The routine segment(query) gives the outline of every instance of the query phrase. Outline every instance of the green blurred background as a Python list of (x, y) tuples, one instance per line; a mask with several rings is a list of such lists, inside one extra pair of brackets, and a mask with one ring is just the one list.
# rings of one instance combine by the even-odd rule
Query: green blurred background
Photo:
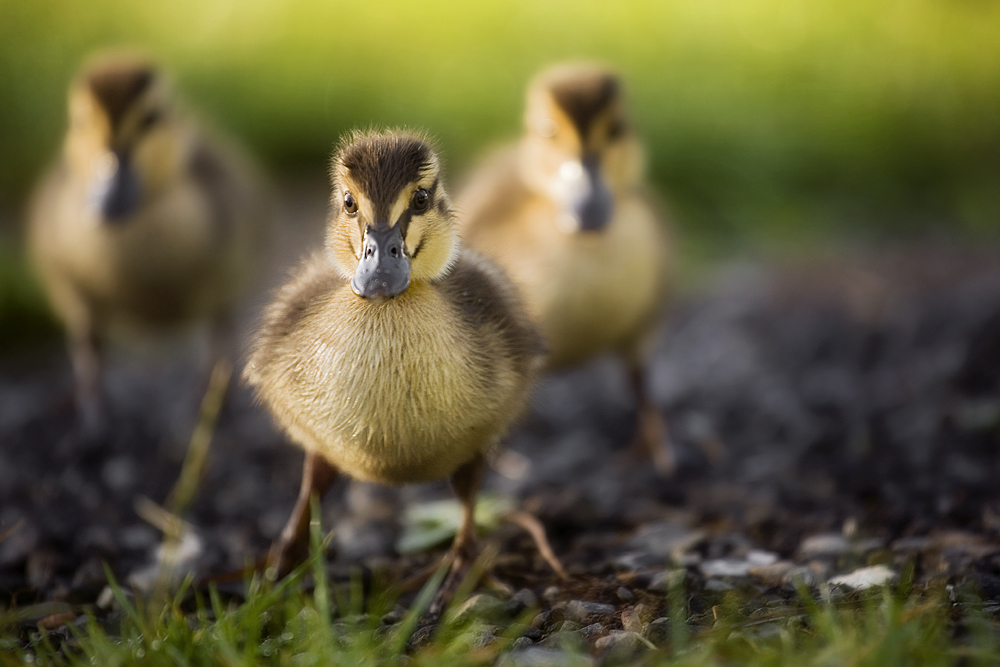
[(141, 47), (171, 68), (191, 103), (254, 150), (276, 178), (287, 182), (324, 173), (331, 146), (345, 129), (360, 125), (402, 124), (426, 128), (439, 138), (454, 182), (484, 149), (519, 132), (524, 83), (537, 69), (560, 59), (584, 57), (614, 64), (626, 79), (638, 128), (647, 142), (651, 179), (673, 210), (683, 239), (693, 248), (799, 247), (804, 241), (849, 235), (900, 238), (937, 230), (977, 240), (1000, 232), (1000, 2), (989, 0), (715, 0), (612, 2), (528, 0), (500, 3), (436, 0), (353, 3), (294, 0), (127, 2), (120, 0), (0, 0), (0, 315), (31, 306), (38, 296), (23, 272), (18, 233), (23, 203), (35, 179), (57, 149), (64, 122), (64, 87), (83, 57), (95, 48), (117, 45)]

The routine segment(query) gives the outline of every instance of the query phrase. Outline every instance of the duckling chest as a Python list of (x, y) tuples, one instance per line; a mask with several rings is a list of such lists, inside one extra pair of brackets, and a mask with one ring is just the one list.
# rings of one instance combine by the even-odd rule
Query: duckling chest
[(653, 214), (640, 200), (620, 202), (617, 214), (605, 231), (595, 234), (581, 233), (568, 235), (558, 230), (551, 220), (551, 212), (538, 210), (529, 232), (536, 236), (530, 244), (520, 244), (523, 250), (506, 255), (506, 262), (520, 283), (530, 306), (541, 323), (551, 350), (551, 364), (555, 366), (575, 363), (602, 351), (627, 343), (649, 320), (659, 306), (660, 293), (667, 257), (663, 235)]
[[(195, 188), (177, 188), (166, 196), (149, 203), (132, 219), (115, 226), (79, 219), (81, 207), (65, 218), (64, 254), (85, 293), (97, 302), (117, 303), (141, 319), (153, 320), (182, 318), (201, 308), (197, 302), (210, 299), (206, 293), (218, 282), (215, 267), (223, 264), (214, 243), (214, 232), (207, 202)], [(150, 304), (156, 306), (157, 312), (148, 312)]]
[(440, 478), (484, 446), (486, 434), (495, 426), (498, 399), (509, 382), (502, 367), (491, 367), (468, 332), (463, 331), (453, 310), (429, 288), (417, 285), (387, 303), (373, 304), (357, 297), (344, 285), (302, 333), (297, 362), (291, 371), (298, 404), (305, 407), (297, 418), (304, 447), (320, 451), (354, 475), (362, 478), (393, 481), (405, 477)]

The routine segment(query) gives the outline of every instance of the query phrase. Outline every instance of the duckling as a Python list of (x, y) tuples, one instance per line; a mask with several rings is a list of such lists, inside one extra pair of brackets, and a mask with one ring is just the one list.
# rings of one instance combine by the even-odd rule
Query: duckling
[(306, 451), (300, 495), (282, 535), (272, 547), (268, 560), (269, 575), (282, 576), (306, 555), (310, 494), (323, 494), (339, 472), (360, 480), (395, 485), (450, 478), (465, 517), (450, 551), (451, 571), (442, 590), (447, 590), (468, 567), (475, 552), (473, 509), (487, 454), (521, 412), (541, 366), (543, 349), (541, 337), (524, 310), (514, 287), (494, 264), (459, 246), (453, 209), (443, 184), (439, 158), (425, 137), (407, 131), (355, 132), (344, 141), (331, 162), (332, 193), (324, 247), (305, 260), (267, 308), (243, 375), (290, 440)]
[(474, 173), (456, 201), (463, 214), (462, 239), (497, 262), (523, 291), (530, 312), (542, 328), (549, 350), (548, 369), (569, 368), (603, 353), (612, 352), (624, 358), (639, 410), (638, 442), (647, 449), (661, 475), (671, 475), (675, 466), (664, 419), (647, 392), (646, 369), (650, 343), (667, 299), (671, 249), (663, 218), (644, 190), (642, 148), (628, 121), (619, 77), (604, 67), (586, 64), (562, 64), (542, 72), (528, 87), (524, 136), (517, 145), (501, 151)]
[(28, 239), (30, 252), (53, 309), (66, 328), (76, 384), (77, 402), (85, 433), (103, 428), (105, 419), (101, 385), (102, 352), (109, 330), (121, 327), (157, 331), (172, 325), (211, 320), (214, 348), (220, 348), (229, 336), (229, 322), (235, 299), (251, 275), (260, 238), (270, 210), (258, 173), (236, 149), (210, 135), (183, 109), (165, 75), (147, 59), (133, 54), (116, 53), (99, 56), (84, 66), (72, 82), (68, 91), (69, 123), (60, 155), (39, 185), (29, 210)]

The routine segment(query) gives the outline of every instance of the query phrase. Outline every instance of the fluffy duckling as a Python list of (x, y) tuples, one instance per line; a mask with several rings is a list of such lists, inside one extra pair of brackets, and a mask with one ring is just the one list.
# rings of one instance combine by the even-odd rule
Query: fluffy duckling
[(353, 133), (332, 160), (332, 194), (324, 248), (305, 260), (268, 308), (243, 375), (291, 441), (307, 451), (299, 499), (287, 524), (268, 559), (272, 574), (282, 575), (306, 556), (310, 494), (324, 492), (339, 472), (357, 479), (387, 484), (422, 482), (449, 477), (464, 510), (464, 520), (452, 547), (450, 581), (454, 582), (474, 557), (473, 506), (484, 468), (484, 456), (521, 412), (541, 364), (542, 339), (523, 310), (514, 287), (493, 264), (459, 247), (453, 210), (442, 181), (439, 159), (423, 137), (405, 132)]
[(671, 255), (664, 222), (644, 190), (642, 149), (628, 122), (619, 77), (603, 67), (571, 63), (545, 70), (528, 87), (525, 134), (516, 146), (501, 152), (474, 174), (456, 203), (463, 216), (462, 237), (469, 245), (496, 260), (520, 287), (532, 315), (540, 324), (550, 350), (549, 368), (567, 368), (606, 352), (618, 353), (626, 360), (639, 411), (638, 439), (648, 450), (661, 474), (671, 474), (675, 466), (663, 417), (647, 393), (645, 371), (649, 344), (665, 303)]
[(150, 61), (134, 55), (116, 54), (97, 58), (82, 69), (68, 89), (69, 123), (61, 153), (35, 193), (29, 216), (28, 241), (39, 274), (56, 313), (66, 326), (76, 382), (78, 403), (85, 431), (99, 430), (104, 421), (101, 386), (101, 354), (107, 331), (121, 327), (159, 330), (166, 326), (207, 319), (212, 321), (216, 349), (228, 338), (228, 322), (234, 300), (252, 272), (258, 239), (270, 208), (257, 174), (241, 154), (207, 134), (182, 108), (165, 76)]

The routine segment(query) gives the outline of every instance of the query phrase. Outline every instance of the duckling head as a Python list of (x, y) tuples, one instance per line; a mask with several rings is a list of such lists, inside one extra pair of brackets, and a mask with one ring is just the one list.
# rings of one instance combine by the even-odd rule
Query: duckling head
[(614, 213), (615, 199), (641, 180), (642, 154), (638, 142), (629, 130), (620, 81), (615, 73), (601, 66), (586, 64), (561, 64), (544, 71), (529, 85), (525, 117), (526, 131), (520, 150), (522, 176), (530, 188), (552, 200), (560, 212), (556, 222), (567, 233), (600, 231), (608, 225)]
[(338, 270), (359, 297), (376, 300), (388, 299), (402, 294), (413, 284), (432, 280), (445, 274), (458, 256), (458, 241), (452, 207), (442, 182), (440, 160), (424, 136), (402, 131), (356, 132), (346, 139), (332, 160), (332, 194), (327, 230), (327, 246)]
[(69, 166), (85, 186), (89, 218), (97, 223), (115, 224), (127, 221), (140, 206), (154, 197), (180, 174), (192, 141), (173, 106), (170, 87), (156, 67), (142, 57), (132, 55), (116, 54), (98, 58), (83, 68), (69, 89), (69, 126), (65, 143)]

